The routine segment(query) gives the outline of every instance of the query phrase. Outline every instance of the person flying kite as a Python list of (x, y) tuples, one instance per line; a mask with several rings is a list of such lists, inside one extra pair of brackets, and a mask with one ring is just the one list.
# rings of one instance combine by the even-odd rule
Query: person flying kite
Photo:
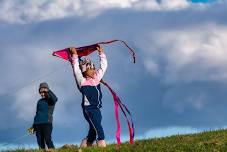
[[(113, 40), (111, 41), (101, 42), (94, 44), (86, 46), (75, 48), (76, 47), (67, 48), (53, 52), (53, 55), (61, 58), (70, 62), (72, 66), (74, 75), (78, 88), (82, 95), (82, 104), (83, 114), (89, 125), (89, 129), (88, 134), (86, 138), (82, 140), (81, 145), (82, 149), (84, 147), (91, 146), (96, 139), (99, 147), (106, 147), (105, 137), (103, 129), (101, 122), (102, 116), (100, 109), (102, 106), (102, 95), (100, 83), (101, 83), (107, 87), (113, 96), (115, 108), (115, 114), (117, 126), (116, 136), (117, 144), (119, 145), (121, 144), (120, 135), (120, 129), (121, 129), (118, 111), (118, 108), (120, 108), (127, 121), (129, 132), (130, 140), (130, 144), (133, 144), (134, 140), (134, 125), (132, 120), (132, 116), (126, 105), (123, 104), (120, 99), (110, 86), (105, 82), (102, 79), (107, 69), (107, 60), (103, 48), (99, 45), (103, 44), (107, 44), (119, 41), (123, 43), (132, 53), (133, 57), (133, 61), (135, 64), (135, 54), (133, 50), (127, 44), (127, 43), (121, 40)], [(100, 66), (97, 70), (94, 64), (89, 58), (81, 59), (81, 57), (86, 56), (90, 54), (97, 50), (100, 60)]]

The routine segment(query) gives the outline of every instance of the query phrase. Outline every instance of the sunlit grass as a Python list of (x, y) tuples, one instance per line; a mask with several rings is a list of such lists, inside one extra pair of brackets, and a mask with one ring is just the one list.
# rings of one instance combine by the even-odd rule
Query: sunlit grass
[[(129, 143), (124, 143), (119, 147), (113, 144), (109, 145), (105, 148), (99, 148), (95, 146), (79, 150), (78, 146), (71, 145), (56, 149), (55, 151), (60, 152), (73, 152), (77, 151), (88, 152), (117, 152), (115, 151), (124, 152), (195, 152), (212, 152), (227, 151), (227, 130), (219, 130), (215, 131), (209, 131), (196, 134), (180, 135), (176, 135), (168, 137), (162, 138), (151, 139), (141, 140), (136, 141), (133, 145), (127, 144)], [(38, 150), (33, 150), (17, 149), (19, 150), (9, 151), (12, 152), (22, 152), (27, 151), (42, 152)]]

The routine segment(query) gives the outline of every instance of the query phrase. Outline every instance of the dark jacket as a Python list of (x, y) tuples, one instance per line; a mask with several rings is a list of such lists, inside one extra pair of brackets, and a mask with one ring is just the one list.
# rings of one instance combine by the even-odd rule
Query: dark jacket
[[(82, 86), (81, 88), (82, 98), (83, 96), (82, 103), (82, 107), (85, 108), (101, 108), (102, 106), (102, 94), (100, 84), (96, 85), (98, 86)], [(85, 104), (86, 100), (89, 101), (89, 105), (84, 106), (86, 105)]]
[(54, 93), (50, 90), (49, 89), (48, 96), (47, 98), (43, 98), (39, 99), (38, 103), (37, 104), (36, 114), (34, 118), (34, 123), (33, 123), (34, 125), (39, 124), (52, 123), (53, 121), (53, 113), (55, 105), (55, 104), (57, 101), (58, 100)]
[(102, 103), (101, 98), (102, 100), (102, 94), (100, 84), (100, 82), (104, 75), (107, 69), (108, 64), (107, 61), (106, 56), (103, 51), (100, 55), (99, 53), (100, 61), (100, 68), (97, 69), (93, 78), (87, 77), (83, 77), (79, 64), (79, 59), (77, 55), (75, 55), (72, 57), (73, 69), (77, 84), (78, 88), (82, 94), (82, 107), (85, 108), (100, 108), (102, 107)]

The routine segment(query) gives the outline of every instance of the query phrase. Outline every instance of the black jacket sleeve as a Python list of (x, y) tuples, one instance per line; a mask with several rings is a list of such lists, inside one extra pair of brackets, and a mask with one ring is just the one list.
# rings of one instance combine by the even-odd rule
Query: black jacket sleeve
[(48, 92), (48, 102), (50, 105), (54, 105), (57, 101), (58, 99), (54, 93), (50, 90)]

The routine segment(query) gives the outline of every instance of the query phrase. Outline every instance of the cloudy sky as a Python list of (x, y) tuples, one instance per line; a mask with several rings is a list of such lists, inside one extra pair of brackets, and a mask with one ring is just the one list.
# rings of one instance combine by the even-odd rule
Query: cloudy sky
[[(81, 96), (76, 87), (70, 65), (62, 60), (52, 56), (51, 53), (56, 50), (71, 46), (82, 46), (105, 40), (120, 39), (127, 41), (129, 45), (136, 50), (137, 63), (133, 65), (131, 57), (126, 48), (119, 44), (104, 46), (109, 62), (108, 70), (104, 78), (113, 88), (132, 112), (135, 125), (137, 139), (170, 135), (180, 133), (188, 133), (200, 131), (207, 129), (225, 128), (227, 124), (227, 42), (227, 0), (108, 0), (57, 0), (53, 1), (41, 0), (20, 0), (16, 1), (10, 0), (0, 0), (0, 44), (1, 48), (0, 65), (1, 72), (0, 87), (0, 143), (11, 143), (20, 146), (36, 143), (34, 135), (12, 143), (12, 141), (26, 133), (26, 129), (32, 125), (38, 98), (39, 100), (38, 88), (39, 82), (48, 82), (52, 90), (59, 98), (54, 115), (54, 125), (53, 136), (54, 142), (61, 145), (67, 143), (78, 143), (86, 135), (88, 127), (80, 108)], [(103, 125), (108, 141), (114, 141), (116, 127), (112, 97), (107, 89), (103, 86)], [(122, 135), (124, 140), (128, 139), (127, 125), (122, 117)], [(97, 60), (96, 52), (91, 57)]]

